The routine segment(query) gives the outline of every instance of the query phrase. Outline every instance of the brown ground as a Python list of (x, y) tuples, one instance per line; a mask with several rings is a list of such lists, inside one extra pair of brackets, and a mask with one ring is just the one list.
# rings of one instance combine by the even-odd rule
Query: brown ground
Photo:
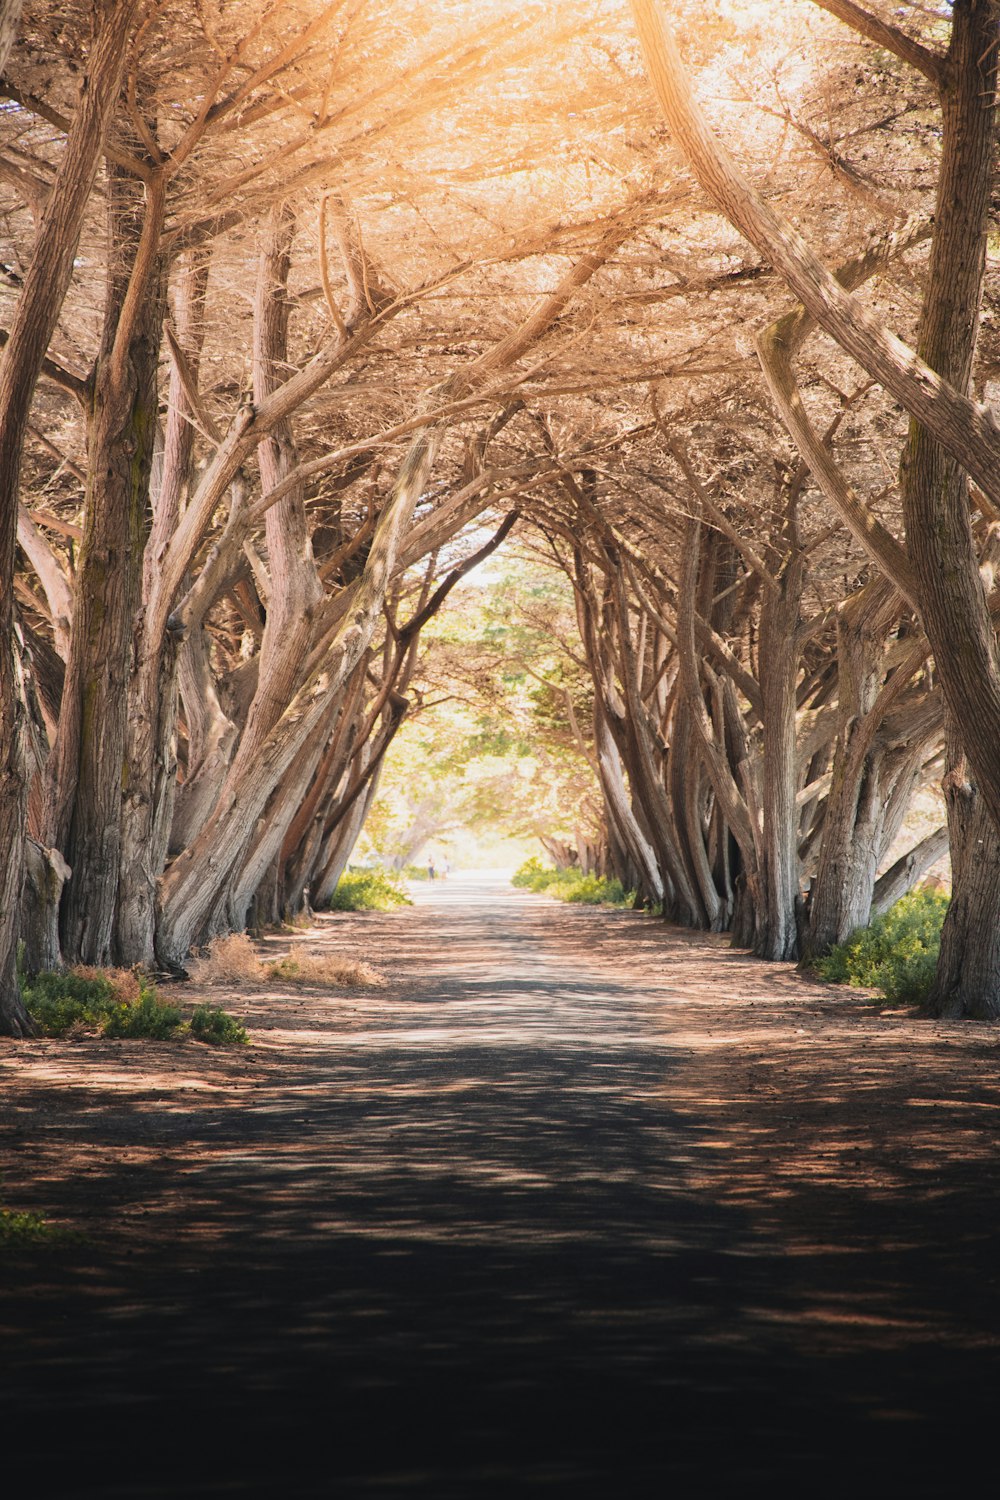
[(998, 1030), (926, 1021), (734, 953), (720, 940), (680, 932), (633, 913), (597, 911), (452, 879), (397, 913), (328, 917), (288, 942), (371, 960), (390, 986), (360, 993), (314, 987), (207, 996), (246, 1019), (253, 1047), (220, 1053), (197, 1044), (35, 1041), (0, 1044), (0, 1147), (5, 1207), (35, 1210), (87, 1237), (0, 1256), (0, 1400), (6, 1473), (28, 1464), (34, 1496), (292, 1495), (463, 1496), (681, 1494), (955, 1494), (992, 1438), (1000, 1347)]

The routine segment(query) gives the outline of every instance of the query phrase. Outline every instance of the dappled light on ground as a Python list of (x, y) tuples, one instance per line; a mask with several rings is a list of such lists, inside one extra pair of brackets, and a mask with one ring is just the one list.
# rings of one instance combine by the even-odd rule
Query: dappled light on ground
[[(108, 1409), (129, 1413), (130, 1441), (150, 1441), (166, 1410), (173, 1422), (209, 1405), (217, 1423), (259, 1432), (252, 1454), (227, 1441), (187, 1493), (477, 1494), (627, 1492), (669, 1477), (747, 1483), (796, 1475), (819, 1462), (840, 1481), (905, 1472), (909, 1494), (935, 1493), (944, 1432), (974, 1431), (988, 1403), (1000, 1342), (994, 1242), (1000, 1173), (992, 1140), (1000, 1099), (997, 1033), (898, 1014), (630, 912), (571, 909), (531, 895), (449, 880), (401, 911), (320, 918), (314, 930), (279, 941), (375, 962), (391, 982), (380, 992), (295, 984), (226, 997), (253, 1036), (253, 1047), (220, 1053), (195, 1045), (36, 1041), (3, 1048), (5, 1200), (85, 1230), (88, 1243), (19, 1260), (0, 1304), (8, 1384), (24, 1433), (40, 1438), (54, 1401), (76, 1428), (79, 1473), (99, 1470)], [(141, 1492), (124, 1473), (83, 1494), (180, 1494), (169, 1451)], [(327, 1487), (310, 1488), (305, 1475), (329, 1445)]]

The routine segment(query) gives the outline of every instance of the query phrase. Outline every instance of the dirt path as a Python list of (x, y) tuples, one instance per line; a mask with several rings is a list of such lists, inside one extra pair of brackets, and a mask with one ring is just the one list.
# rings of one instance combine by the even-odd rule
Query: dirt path
[(30, 1461), (36, 1495), (314, 1495), (377, 1496), (654, 1495), (670, 1480), (678, 1494), (950, 1495), (992, 1434), (1000, 1359), (998, 1031), (893, 1014), (634, 914), (565, 907), (521, 893), (450, 880), (399, 913), (330, 917), (293, 941), (374, 961), (391, 980), (385, 991), (226, 995), (253, 1030), (253, 1048), (221, 1054), (187, 1044), (33, 1042), (0, 1046), (0, 1134), (4, 1202), (83, 1229), (88, 1240), (0, 1258), (5, 1462)]

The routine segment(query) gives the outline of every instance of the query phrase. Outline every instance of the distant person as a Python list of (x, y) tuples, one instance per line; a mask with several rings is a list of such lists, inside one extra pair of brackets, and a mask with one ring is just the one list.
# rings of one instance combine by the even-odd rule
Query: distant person
[(428, 876), (431, 881), (435, 880), (436, 872), (433, 860), (428, 861)]
[(446, 858), (443, 863), (443, 868), (441, 874), (441, 879), (447, 879), (448, 875), (450, 874), (451, 868), (449, 860)]

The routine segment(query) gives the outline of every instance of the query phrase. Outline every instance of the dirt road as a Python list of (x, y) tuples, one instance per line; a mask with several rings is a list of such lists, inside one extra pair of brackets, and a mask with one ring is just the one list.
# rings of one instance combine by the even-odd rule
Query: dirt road
[(953, 1495), (992, 1436), (1000, 1353), (998, 1031), (930, 1022), (879, 1007), (632, 913), (595, 911), (455, 878), (418, 891), (415, 907), (394, 913), (329, 917), (291, 942), (365, 958), (386, 972), (388, 988), (366, 992), (295, 988), (223, 997), (252, 1027), (253, 1047), (221, 1054), (197, 1045), (38, 1041), (0, 1044), (0, 1141), (5, 1206), (42, 1212), (88, 1237), (0, 1256), (1, 1401), (6, 1473), (28, 1463), (35, 1496), (421, 1496), (806, 1494)]

